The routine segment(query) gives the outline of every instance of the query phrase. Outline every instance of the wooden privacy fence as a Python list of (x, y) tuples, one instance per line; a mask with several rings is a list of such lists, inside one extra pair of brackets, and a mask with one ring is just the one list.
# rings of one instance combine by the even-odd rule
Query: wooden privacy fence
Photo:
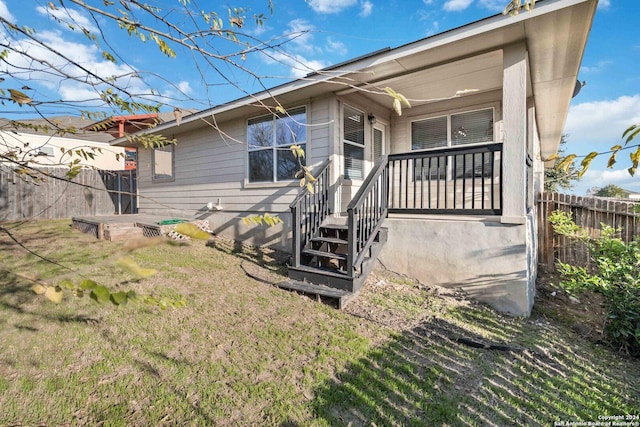
[(135, 171), (102, 171), (90, 169), (84, 169), (70, 182), (65, 178), (66, 168), (43, 167), (38, 169), (41, 173), (42, 181), (35, 183), (28, 177), (16, 173), (8, 168), (0, 168), (0, 221), (14, 221), (26, 219), (56, 219), (77, 216), (112, 215), (119, 213), (137, 213), (136, 180)]
[(554, 211), (558, 210), (569, 213), (576, 224), (587, 230), (592, 237), (597, 237), (602, 229), (602, 223), (621, 230), (619, 236), (624, 242), (629, 242), (636, 238), (640, 238), (640, 214), (636, 212), (638, 203), (607, 198), (589, 197), (584, 197), (554, 193), (544, 193), (539, 196), (538, 203), (538, 259), (541, 268), (547, 271), (554, 271), (557, 260), (567, 263), (585, 266), (589, 265), (589, 255), (586, 245), (571, 239), (555, 234), (548, 218)]

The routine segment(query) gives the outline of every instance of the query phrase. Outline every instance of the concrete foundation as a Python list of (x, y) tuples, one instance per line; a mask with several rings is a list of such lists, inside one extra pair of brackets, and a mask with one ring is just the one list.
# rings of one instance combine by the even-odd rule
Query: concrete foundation
[(266, 246), (286, 252), (291, 252), (292, 238), (291, 214), (287, 212), (276, 215), (284, 222), (271, 227), (264, 225), (246, 225), (243, 221), (244, 217), (261, 214), (264, 212), (248, 212), (218, 211), (212, 213), (205, 218), (209, 221), (210, 227), (215, 234), (225, 238), (257, 246)]
[(435, 285), (463, 290), (468, 296), (488, 304), (499, 311), (519, 316), (528, 316), (532, 309), (535, 292), (535, 250), (532, 216), (527, 217), (524, 224), (502, 224), (498, 218), (471, 219), (467, 218), (430, 218), (414, 216), (410, 217), (390, 217), (384, 222), (389, 231), (388, 241), (379, 258), (385, 267), (393, 271), (419, 280), (428, 285)]

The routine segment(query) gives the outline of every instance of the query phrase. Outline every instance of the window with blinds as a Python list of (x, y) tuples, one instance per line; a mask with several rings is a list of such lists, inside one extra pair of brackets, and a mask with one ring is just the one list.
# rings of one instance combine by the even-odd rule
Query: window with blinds
[(379, 129), (373, 129), (373, 161), (375, 161), (384, 154), (384, 142), (383, 131)]
[(344, 164), (344, 177), (347, 179), (364, 179), (364, 137), (365, 133), (364, 126), (364, 113), (361, 112), (345, 104), (343, 111), (343, 130)]
[[(411, 140), (412, 150), (422, 150), (467, 145), (474, 145), (492, 143), (494, 139), (493, 125), (494, 121), (494, 112), (493, 108), (472, 111), (459, 113), (411, 122)], [(429, 165), (418, 164), (414, 165), (416, 179), (424, 179), (428, 176), (432, 178), (459, 177), (484, 176), (492, 172), (492, 167), (497, 160), (490, 156), (471, 155), (451, 157), (445, 155), (436, 159), (443, 164)]]
[(451, 146), (488, 143), (493, 142), (494, 138), (493, 124), (494, 120), (494, 112), (492, 108), (460, 113), (411, 122), (411, 134), (412, 150), (432, 149)]
[(412, 146), (412, 150), (432, 149), (447, 146), (448, 136), (447, 130), (448, 124), (448, 116), (412, 122), (411, 126)]
[(493, 109), (485, 109), (483, 110), (474, 111), (459, 114), (451, 115), (451, 146), (470, 144), (475, 144), (493, 142)]
[[(291, 154), (290, 146), (297, 143), (306, 151), (306, 107), (299, 107), (287, 111), (288, 114), (268, 115), (250, 119), (247, 126), (248, 172), (248, 182), (270, 182), (290, 180), (294, 179), (299, 167), (298, 160)], [(304, 158), (301, 159), (304, 165)]]

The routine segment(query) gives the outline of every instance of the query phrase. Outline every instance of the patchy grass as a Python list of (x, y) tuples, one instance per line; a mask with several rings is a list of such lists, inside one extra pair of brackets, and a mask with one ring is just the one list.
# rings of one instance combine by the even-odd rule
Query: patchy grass
[[(530, 319), (509, 318), (458, 296), (378, 270), (358, 298), (342, 312), (247, 277), (248, 267), (272, 281), (284, 278), (285, 270), (271, 251), (238, 246), (219, 239), (182, 246), (156, 246), (138, 250), (132, 255), (141, 266), (157, 268), (157, 275), (137, 282), (112, 264), (123, 253), (119, 244), (104, 242), (71, 230), (67, 221), (50, 221), (24, 225), (13, 230), (17, 239), (41, 255), (112, 287), (172, 298), (185, 296), (187, 308), (163, 310), (145, 305), (96, 305), (88, 299), (68, 298), (57, 306), (30, 292), (28, 283), (10, 272), (51, 280), (62, 273), (77, 278), (62, 266), (55, 267), (24, 251), (4, 235), (0, 236), (0, 262), (6, 270), (0, 277), (0, 425), (312, 425), (549, 425), (556, 421), (597, 421), (601, 415), (638, 414), (637, 403), (640, 399), (640, 369), (637, 362), (615, 354), (577, 335), (552, 315), (555, 309), (543, 304)], [(512, 346), (515, 352), (477, 349), (456, 342), (459, 337)]]

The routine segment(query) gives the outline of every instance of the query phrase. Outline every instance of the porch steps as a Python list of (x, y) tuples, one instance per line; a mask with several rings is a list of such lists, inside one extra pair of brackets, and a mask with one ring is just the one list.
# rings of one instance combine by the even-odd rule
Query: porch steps
[(306, 248), (301, 251), (301, 266), (289, 266), (289, 276), (290, 280), (277, 285), (282, 288), (294, 290), (309, 294), (338, 300), (338, 307), (342, 308), (350, 299), (356, 296), (368, 275), (372, 270), (383, 245), (387, 240), (387, 229), (383, 227), (378, 232), (376, 237), (359, 269), (350, 273), (347, 270), (346, 263), (348, 256), (348, 228), (347, 224), (325, 223), (319, 229), (317, 235), (311, 238)]
[(335, 301), (338, 309), (343, 309), (356, 295), (355, 293), (323, 285), (290, 279), (279, 283), (276, 285), (282, 289), (298, 292), (306, 295), (315, 296), (318, 301), (325, 299), (327, 299)]

